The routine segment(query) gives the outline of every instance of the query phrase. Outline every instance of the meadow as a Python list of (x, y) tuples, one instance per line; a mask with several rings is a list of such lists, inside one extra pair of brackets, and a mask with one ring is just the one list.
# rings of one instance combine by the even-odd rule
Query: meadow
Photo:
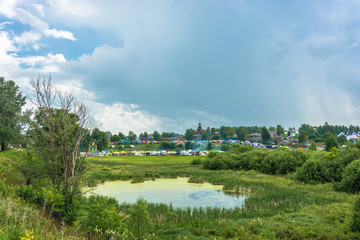
[[(205, 157), (191, 156), (187, 157), (167, 156), (135, 157), (126, 156), (122, 157), (92, 157), (88, 158), (90, 169), (88, 173), (89, 184), (95, 185), (99, 182), (110, 180), (131, 180), (135, 183), (160, 178), (189, 177), (189, 182), (207, 182), (224, 185), (224, 191), (231, 191), (248, 195), (244, 209), (237, 208), (233, 209), (204, 208), (194, 209), (175, 209), (171, 206), (163, 204), (148, 204), (148, 208), (152, 222), (152, 232), (158, 237), (154, 239), (281, 239), (359, 239), (358, 235), (350, 231), (350, 227), (353, 205), (355, 201), (356, 195), (347, 193), (334, 191), (333, 183), (317, 184), (307, 184), (294, 180), (288, 176), (274, 176), (261, 173), (252, 170), (248, 171), (221, 170), (217, 171), (205, 170), (200, 163), (205, 160)], [(127, 214), (130, 205), (120, 204), (120, 209)]]

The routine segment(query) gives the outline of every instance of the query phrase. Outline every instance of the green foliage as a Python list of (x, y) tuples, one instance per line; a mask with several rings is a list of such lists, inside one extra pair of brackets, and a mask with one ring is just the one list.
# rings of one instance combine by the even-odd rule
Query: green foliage
[(201, 165), (202, 164), (202, 160), (199, 158), (195, 158), (197, 159), (193, 159), (191, 162), (191, 165)]
[(230, 153), (238, 154), (250, 151), (252, 150), (252, 147), (249, 145), (241, 145), (236, 143), (231, 145)]
[(316, 151), (317, 149), (316, 150), (316, 146), (313, 142), (309, 147), (308, 149), (311, 151)]
[(160, 141), (161, 140), (161, 136), (159, 132), (155, 131), (153, 133), (153, 140), (156, 141)]
[(144, 238), (144, 236), (150, 232), (152, 227), (152, 224), (149, 212), (147, 203), (143, 198), (139, 198), (133, 206), (131, 207), (130, 212), (130, 228), (132, 233), (135, 237), (136, 239), (140, 240)]
[(84, 202), (82, 215), (77, 222), (82, 226), (88, 231), (94, 234), (100, 235), (108, 239), (116, 238), (124, 233), (126, 225), (125, 218), (123, 214), (119, 210), (117, 201), (113, 198), (106, 197), (102, 196), (91, 196)]
[(341, 135), (337, 137), (337, 140), (339, 144), (345, 144), (347, 141), (347, 139), (345, 135)]
[(223, 151), (229, 151), (229, 149), (230, 149), (228, 144), (224, 144), (224, 143), (220, 145), (220, 150)]
[(271, 136), (267, 128), (264, 125), (264, 128), (263, 126), (261, 130), (262, 142), (264, 144), (268, 144), (270, 141)]
[(228, 169), (232, 169), (233, 165), (230, 158), (229, 159), (229, 155), (225, 154), (217, 154), (207, 158), (203, 163), (203, 165), (204, 169), (215, 170)]
[(301, 151), (279, 150), (281, 149), (273, 151), (272, 151), (265, 157), (261, 163), (260, 171), (264, 173), (270, 174), (283, 175), (290, 173), (295, 172), (296, 169), (302, 165), (305, 161), (306, 160), (304, 155)]
[(306, 133), (304, 131), (300, 131), (298, 139), (299, 143), (302, 144), (306, 143), (307, 139)]
[(133, 131), (129, 131), (127, 138), (131, 141), (135, 141), (137, 136)]
[(341, 177), (340, 165), (338, 161), (333, 157), (329, 154), (325, 152), (314, 152), (310, 154), (309, 158), (301, 167), (297, 169), (295, 176), (296, 179), (307, 183), (320, 183), (333, 182), (340, 181)]
[(360, 192), (360, 160), (353, 160), (344, 170), (342, 180), (341, 179), (340, 185), (342, 190), (347, 192), (356, 193)]
[(195, 135), (196, 131), (193, 129), (187, 129), (185, 133), (185, 138), (188, 140), (193, 140), (193, 136)]
[(102, 151), (106, 149), (107, 145), (107, 138), (106, 133), (102, 131), (97, 128), (95, 128), (91, 133), (91, 139), (89, 143), (87, 144), (92, 144), (93, 142), (97, 145), (97, 149), (100, 151)]
[(353, 210), (352, 217), (351, 226), (350, 226), (352, 231), (355, 232), (360, 232), (360, 197), (359, 195), (356, 199)]
[(119, 142), (121, 140), (119, 136), (115, 134), (111, 136), (110, 141), (113, 142)]
[(337, 147), (338, 149), (339, 145), (334, 135), (330, 133), (327, 133), (323, 136), (325, 136), (324, 145), (325, 143), (325, 149), (326, 151), (330, 151), (331, 149), (335, 147), (336, 149)]
[(22, 108), (25, 104), (25, 99), (19, 91), (19, 87), (11, 80), (7, 81), (2, 77), (0, 77), (0, 147), (1, 151), (5, 150), (7, 145), (10, 141), (19, 140), (21, 133), (22, 128), (21, 124), (22, 118), (21, 112)]

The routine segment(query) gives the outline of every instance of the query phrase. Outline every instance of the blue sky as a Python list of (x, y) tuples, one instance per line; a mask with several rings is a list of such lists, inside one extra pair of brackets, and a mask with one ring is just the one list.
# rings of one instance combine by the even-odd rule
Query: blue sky
[(152, 130), (184, 132), (186, 128), (196, 128), (199, 121), (205, 126), (273, 125), (298, 126), (302, 123), (317, 125), (327, 122), (331, 124), (360, 125), (360, 108), (358, 103), (360, 99), (360, 1), (285, 0), (281, 1), (254, 0), (210, 0), (206, 1), (194, 0), (173, 1), (167, 0), (112, 1), (70, 0), (27, 1), (1, 0), (0, 5), (0, 75), (15, 81), (26, 94), (30, 91), (29, 81), (39, 73), (49, 74), (61, 89), (71, 91), (91, 107), (105, 130), (127, 132), (132, 130), (138, 133)]

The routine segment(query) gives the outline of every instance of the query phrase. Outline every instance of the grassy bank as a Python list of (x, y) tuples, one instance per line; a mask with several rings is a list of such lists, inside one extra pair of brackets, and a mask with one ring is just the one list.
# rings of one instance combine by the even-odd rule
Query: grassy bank
[[(130, 179), (136, 182), (162, 177), (168, 178), (180, 176), (189, 177), (191, 182), (208, 182), (224, 185), (224, 189), (246, 194), (250, 196), (246, 201), (246, 209), (197, 209), (193, 211), (186, 209), (174, 209), (164, 204), (149, 204), (148, 208), (153, 224), (153, 231), (159, 239), (215, 239), (307, 239), (358, 239), (358, 236), (350, 231), (351, 212), (356, 195), (334, 191), (332, 184), (323, 184), (313, 185), (301, 183), (284, 177), (266, 175), (253, 171), (234, 171), (226, 170), (216, 171), (204, 170), (201, 165), (195, 165), (191, 164), (194, 159), (199, 159), (199, 157), (184, 157), (160, 156), (158, 157), (107, 157), (89, 158), (89, 162), (92, 167), (88, 175), (89, 181), (93, 184), (107, 180), (126, 180)], [(121, 205), (122, 212), (127, 213), (130, 205)]]

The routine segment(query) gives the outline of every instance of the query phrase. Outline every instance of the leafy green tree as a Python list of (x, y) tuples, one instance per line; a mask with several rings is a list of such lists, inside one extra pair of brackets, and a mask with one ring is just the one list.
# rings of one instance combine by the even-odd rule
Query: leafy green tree
[(202, 135), (202, 140), (209, 140), (210, 139), (210, 135), (205, 131), (204, 132)]
[(124, 231), (125, 227), (125, 216), (119, 211), (117, 202), (115, 199), (104, 196), (91, 196), (85, 201), (87, 202), (83, 205), (84, 211), (83, 215), (80, 217), (79, 221), (82, 226), (90, 232), (91, 232), (97, 235), (99, 231), (102, 235), (106, 235), (107, 239), (113, 239), (110, 237), (115, 237), (120, 235)]
[(133, 206), (131, 207), (130, 212), (130, 227), (131, 231), (135, 236), (138, 240), (144, 239), (144, 236), (150, 232), (152, 227), (152, 224), (149, 212), (148, 210), (147, 201), (142, 198), (139, 198)]
[(25, 99), (22, 95), (14, 81), (7, 81), (2, 77), (0, 77), (0, 143), (1, 151), (5, 151), (7, 144), (19, 137), (22, 129), (21, 124), (22, 117), (21, 112), (22, 107), (25, 105)]
[(223, 151), (229, 151), (230, 148), (228, 144), (221, 144), (220, 146), (220, 150)]
[(239, 127), (236, 129), (236, 133), (239, 139), (240, 140), (242, 141), (246, 141), (247, 136), (249, 132), (247, 128), (245, 127)]
[(305, 143), (306, 143), (307, 139), (306, 133), (304, 131), (300, 131), (300, 133), (298, 139), (298, 140), (301, 145)]
[(281, 136), (284, 134), (284, 129), (279, 123), (276, 128), (277, 133), (280, 137)]
[(356, 200), (354, 205), (352, 219), (351, 226), (351, 230), (354, 232), (360, 232), (360, 195), (359, 195)]
[(129, 131), (128, 135), (128, 139), (131, 141), (135, 141), (137, 136), (134, 132), (130, 131)]
[(328, 133), (325, 134), (325, 141), (324, 139), (325, 149), (326, 151), (330, 151), (331, 149), (335, 147), (336, 148), (340, 147), (339, 146), (339, 145), (336, 139), (333, 134), (332, 134), (328, 132)]
[(185, 138), (188, 140), (192, 140), (194, 135), (195, 135), (196, 131), (193, 129), (187, 129), (185, 133)]
[(339, 144), (343, 144), (347, 142), (347, 139), (345, 135), (341, 135), (337, 137), (337, 140)]
[(97, 128), (96, 128), (92, 131), (91, 136), (91, 140), (92, 142), (90, 144), (93, 142), (97, 145), (97, 149), (100, 151), (102, 151), (106, 149), (107, 145), (107, 137), (106, 133), (102, 131)]
[(153, 140), (156, 141), (160, 141), (161, 139), (161, 134), (160, 136), (159, 132), (155, 131), (153, 133)]
[(309, 147), (309, 150), (314, 151), (316, 151), (316, 146), (313, 142)]
[(113, 142), (119, 142), (120, 141), (120, 137), (117, 135), (115, 134), (111, 136), (110, 141)]
[(315, 132), (315, 131), (313, 127), (308, 124), (302, 124), (299, 129), (299, 133), (301, 131), (306, 132), (304, 133), (308, 136), (316, 133)]
[(126, 136), (121, 132), (119, 132), (118, 136), (119, 136), (121, 140), (125, 140), (126, 138)]
[(266, 127), (265, 126), (261, 129), (262, 143), (265, 144), (266, 144), (270, 142), (271, 135), (270, 134)]
[(209, 151), (213, 149), (212, 144), (211, 142), (208, 142), (207, 147), (208, 152)]
[(32, 145), (38, 153), (39, 157), (38, 161), (42, 161), (54, 188), (62, 194), (64, 200), (61, 208), (62, 216), (65, 221), (70, 223), (74, 221), (76, 217), (76, 200), (81, 194), (82, 180), (87, 168), (84, 167), (85, 157), (79, 157), (80, 144), (83, 139), (93, 127), (97, 124), (86, 106), (77, 100), (69, 93), (62, 93), (55, 88), (50, 75), (47, 80), (40, 75), (36, 81), (32, 81), (32, 85), (34, 89), (34, 99), (31, 100), (36, 107), (36, 114), (32, 123), (29, 129), (29, 135), (33, 143)]

